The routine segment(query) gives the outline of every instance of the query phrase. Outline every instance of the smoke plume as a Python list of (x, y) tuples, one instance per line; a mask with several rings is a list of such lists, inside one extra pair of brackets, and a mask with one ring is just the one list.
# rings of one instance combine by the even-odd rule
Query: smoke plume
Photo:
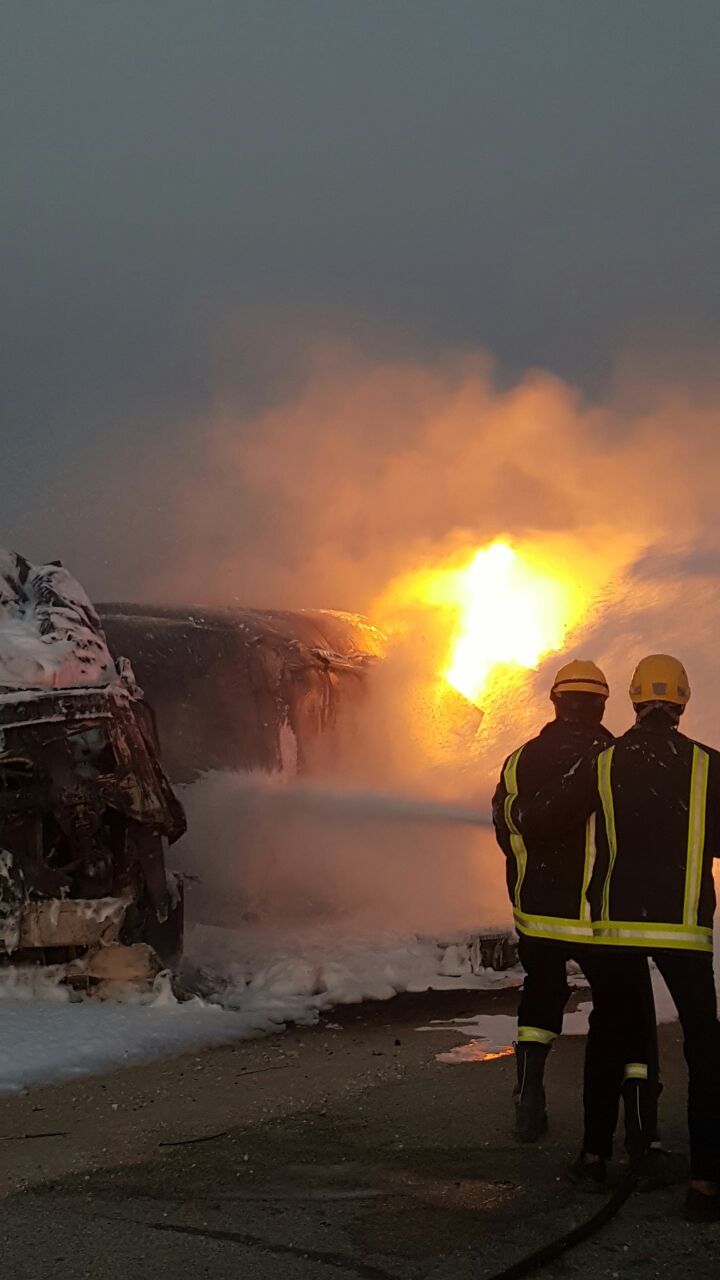
[[(512, 387), (498, 384), (490, 358), (478, 354), (425, 360), (369, 358), (355, 347), (326, 341), (311, 349), (303, 379), (286, 401), (253, 415), (240, 415), (229, 401), (195, 427), (191, 477), (179, 462), (165, 471), (160, 496), (174, 488), (172, 562), (145, 557), (134, 588), (147, 598), (292, 607), (324, 607), (368, 613), (384, 625), (387, 585), (397, 578), (503, 536), (527, 546), (540, 541), (588, 587), (593, 606), (569, 646), (606, 662), (613, 689), (609, 712), (615, 728), (628, 721), (625, 694), (632, 665), (644, 651), (679, 651), (699, 691), (687, 721), (711, 738), (720, 699), (714, 692), (714, 635), (720, 616), (717, 594), (720, 547), (716, 477), (720, 460), (720, 389), (696, 369), (690, 386), (668, 379), (646, 356), (638, 372), (627, 361), (604, 404), (594, 404), (557, 378), (536, 369)], [(530, 677), (523, 702), (494, 717), (499, 749), (542, 714), (549, 672), (545, 663), (536, 678)], [(435, 644), (427, 617), (414, 626), (416, 645), (407, 662), (419, 662), (418, 649)]]
[[(341, 729), (326, 763), (330, 782), (389, 787), (487, 806), (502, 758), (546, 719), (549, 676), (560, 657), (552, 655), (480, 717), (464, 704), (436, 706), (430, 681), (442, 659), (443, 639), (429, 614), (398, 603), (389, 585), (424, 567), (433, 568), (501, 535), (524, 545), (541, 544), (587, 588), (589, 607), (579, 629), (569, 637), (569, 654), (593, 656), (605, 666), (613, 688), (609, 719), (616, 730), (628, 724), (627, 684), (633, 663), (644, 651), (675, 650), (685, 659), (697, 688), (688, 726), (712, 741), (720, 697), (714, 671), (714, 636), (720, 617), (715, 587), (720, 561), (715, 485), (717, 397), (658, 382), (640, 387), (627, 371), (606, 405), (590, 405), (561, 381), (537, 370), (509, 389), (497, 386), (487, 357), (465, 357), (428, 364), (372, 361), (347, 348), (327, 345), (316, 351), (304, 384), (291, 400), (248, 419), (227, 405), (200, 427), (202, 466), (178, 490), (175, 569), (155, 576), (150, 562), (142, 588), (147, 597), (362, 611), (397, 632), (360, 715)], [(322, 912), (417, 929), (487, 924), (508, 918), (500, 856), (483, 833), (411, 823), (386, 825), (369, 815), (341, 822), (336, 814), (277, 813), (268, 794), (238, 790), (230, 780), (209, 780), (188, 798), (196, 832), (202, 832), (206, 903), (224, 901), (233, 915), (241, 903), (262, 917)]]
[[(102, 594), (167, 601), (360, 611), (397, 633), (361, 717), (333, 754), (333, 778), (359, 785), (390, 786), (486, 806), (503, 756), (545, 721), (550, 676), (561, 655), (552, 655), (479, 717), (469, 707), (438, 711), (428, 692), (427, 678), (437, 672), (443, 643), (430, 614), (398, 608), (390, 585), (425, 567), (435, 567), (502, 536), (524, 546), (541, 545), (587, 588), (588, 610), (561, 657), (590, 656), (603, 665), (611, 683), (609, 726), (618, 731), (629, 724), (628, 682), (634, 664), (644, 652), (673, 651), (685, 661), (695, 691), (686, 720), (689, 731), (719, 746), (720, 685), (715, 668), (716, 635), (720, 626), (718, 493), (720, 391), (706, 377), (672, 381), (647, 359), (640, 372), (628, 363), (603, 404), (591, 403), (559, 379), (537, 369), (512, 386), (502, 385), (484, 354), (421, 360), (371, 358), (352, 346), (324, 341), (313, 348), (302, 378), (293, 380), (280, 404), (243, 413), (230, 395), (157, 459), (146, 459), (133, 529), (119, 542), (112, 517), (102, 534), (111, 581)], [(448, 854), (450, 836), (381, 830), (369, 823), (290, 824), (282, 840), (263, 820), (221, 819), (230, 793), (205, 789), (194, 808), (223, 883), (229, 883), (235, 836), (243, 842), (242, 900), (283, 907), (305, 895), (337, 904), (364, 903), (395, 921), (428, 923), (433, 899), (442, 925), (464, 920), (468, 893), (478, 905), (477, 920), (496, 918), (502, 891), (499, 861), (492, 872), (483, 852), (484, 884), (493, 886), (486, 913), (480, 885), (470, 886), (477, 850), (464, 832), (464, 852)]]

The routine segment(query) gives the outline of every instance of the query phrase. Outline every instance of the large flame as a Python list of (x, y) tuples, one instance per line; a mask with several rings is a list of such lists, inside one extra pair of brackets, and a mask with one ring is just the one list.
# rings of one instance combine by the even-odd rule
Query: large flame
[(385, 600), (386, 612), (389, 600), (438, 610), (445, 634), (440, 667), (446, 681), (473, 704), (481, 705), (485, 693), (499, 683), (515, 682), (521, 673), (537, 667), (544, 656), (562, 649), (569, 631), (584, 617), (589, 605), (588, 590), (568, 568), (567, 560), (540, 546), (516, 548), (504, 541), (495, 541), (453, 565), (421, 570), (394, 584)]
[(454, 585), (458, 595), (459, 623), (445, 675), (449, 683), (473, 703), (479, 703), (490, 679), (499, 673), (498, 668), (535, 669), (544, 655), (562, 648), (568, 631), (582, 615), (585, 602), (577, 583), (542, 568), (504, 542), (498, 542), (478, 551), (469, 564), (457, 574)]

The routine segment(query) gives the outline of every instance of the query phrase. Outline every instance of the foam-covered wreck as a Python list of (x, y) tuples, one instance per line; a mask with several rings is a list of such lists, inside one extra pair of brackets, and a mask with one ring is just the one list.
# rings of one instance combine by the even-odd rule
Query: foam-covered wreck
[(209, 770), (310, 772), (324, 741), (341, 719), (349, 717), (365, 693), (368, 670), (383, 652), (383, 636), (360, 616), (320, 611), (281, 612), (246, 609), (207, 609), (127, 604), (99, 605), (100, 618), (112, 649), (127, 656), (157, 715), (165, 767), (174, 782), (189, 782)]
[(111, 656), (98, 616), (82, 588), (60, 564), (34, 566), (20, 556), (4, 551), (0, 553), (0, 957), (61, 964), (72, 982), (91, 985), (151, 979), (162, 967), (177, 962), (182, 946), (182, 890), (165, 867), (165, 846), (185, 831), (184, 813), (159, 762), (153, 715), (134, 679), (129, 662)]

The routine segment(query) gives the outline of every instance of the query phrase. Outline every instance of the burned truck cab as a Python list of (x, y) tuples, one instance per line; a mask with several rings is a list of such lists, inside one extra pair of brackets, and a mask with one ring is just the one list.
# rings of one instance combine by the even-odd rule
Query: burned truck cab
[(176, 966), (182, 949), (182, 885), (165, 871), (165, 849), (185, 831), (184, 813), (159, 763), (153, 717), (127, 663), (111, 658), (97, 616), (80, 586), (58, 565), (34, 567), (17, 555), (0, 554), (0, 963), (51, 963), (68, 982), (87, 987), (150, 983), (162, 968)]

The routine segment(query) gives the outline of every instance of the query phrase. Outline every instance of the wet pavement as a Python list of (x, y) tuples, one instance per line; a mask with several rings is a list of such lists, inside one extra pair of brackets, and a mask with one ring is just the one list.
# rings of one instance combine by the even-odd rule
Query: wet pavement
[[(577, 1191), (563, 1175), (579, 1136), (583, 1039), (566, 1038), (553, 1053), (549, 1073), (550, 1135), (539, 1147), (521, 1148), (511, 1138), (509, 1100), (514, 1072), (513, 1058), (445, 1065), (435, 1055), (463, 1041), (455, 1030), (421, 1033), (415, 1029), (436, 1020), (513, 1012), (515, 993), (446, 992), (398, 998), (386, 1004), (334, 1010), (326, 1026), (166, 1061), (0, 1101), (0, 1146), (3, 1151), (2, 1242), (8, 1276), (18, 1277), (178, 1280), (182, 1276), (244, 1277), (271, 1280), (345, 1275), (393, 1280), (481, 1280), (594, 1213), (600, 1202)], [(634, 1197), (611, 1226), (541, 1275), (673, 1280), (718, 1273), (720, 1227), (692, 1228), (680, 1220), (681, 1188)], [(677, 1027), (660, 1029), (664, 1066), (663, 1125), (665, 1140), (684, 1145), (684, 1069)]]

